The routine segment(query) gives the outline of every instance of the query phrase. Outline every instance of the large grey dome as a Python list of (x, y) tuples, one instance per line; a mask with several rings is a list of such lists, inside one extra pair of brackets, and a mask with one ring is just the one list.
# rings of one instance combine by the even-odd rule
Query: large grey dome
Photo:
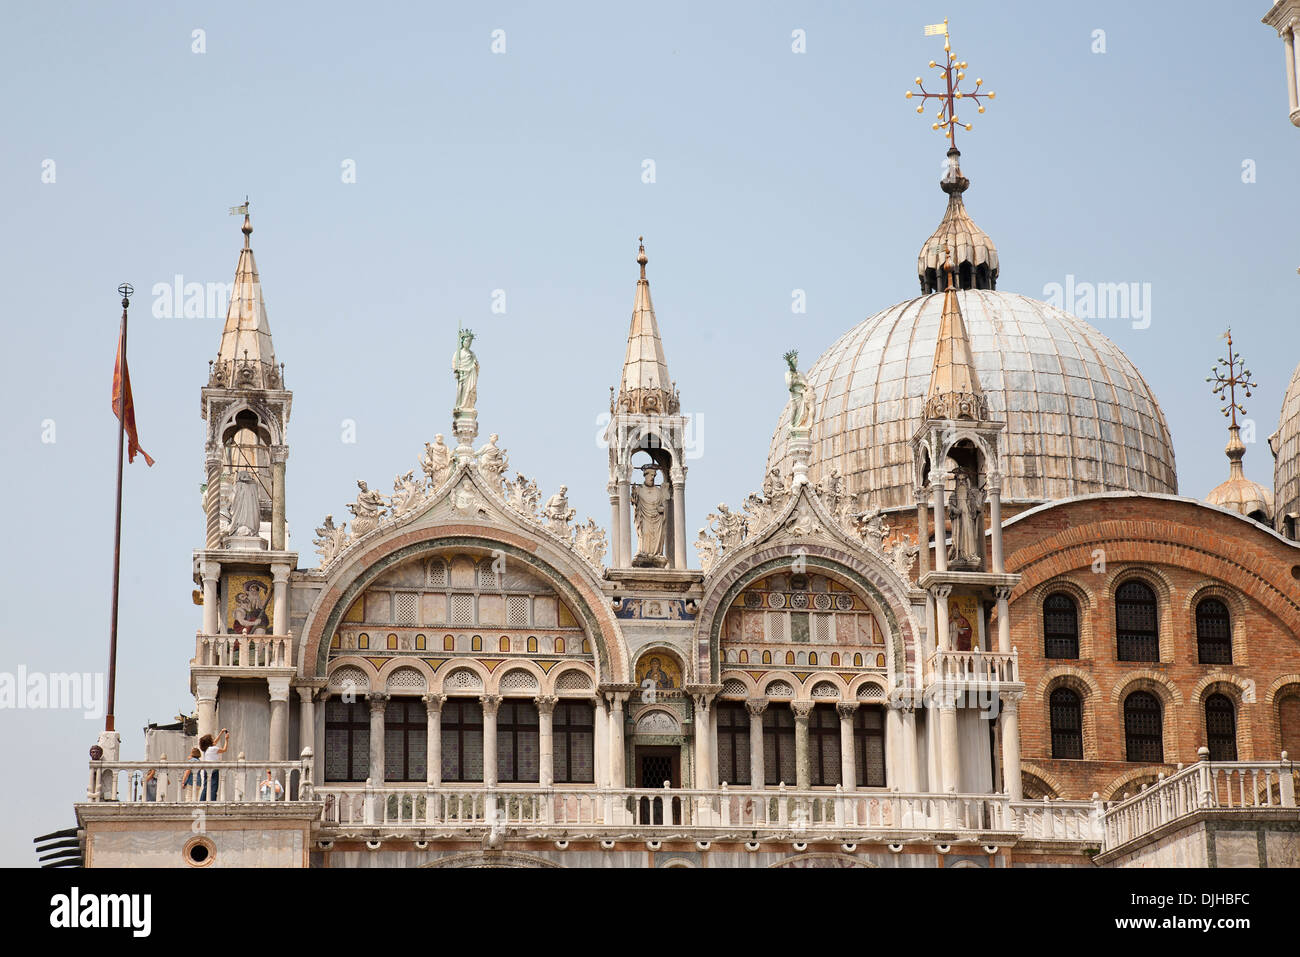
[(1276, 529), (1293, 540), (1297, 535), (1297, 519), (1300, 515), (1300, 367), (1296, 368), (1285, 395), (1277, 431), (1269, 440), (1273, 453), (1276, 458), (1274, 478)]
[[(979, 378), (993, 417), (1008, 423), (1003, 436), (1003, 497), (1005, 501), (1044, 501), (1097, 492), (1133, 491), (1178, 494), (1174, 453), (1168, 428), (1158, 402), (1134, 365), (1115, 344), (1084, 322), (1051, 305), (1012, 293), (967, 289), (958, 294)], [(920, 425), (935, 354), (944, 295), (932, 294), (893, 306), (855, 326), (822, 355), (806, 374), (816, 396), (809, 477), (814, 481), (838, 468), (854, 496), (869, 490), (871, 505), (886, 508), (916, 505), (911, 439)], [(789, 473), (793, 464), (787, 448), (788, 404), (774, 434), (768, 464)]]

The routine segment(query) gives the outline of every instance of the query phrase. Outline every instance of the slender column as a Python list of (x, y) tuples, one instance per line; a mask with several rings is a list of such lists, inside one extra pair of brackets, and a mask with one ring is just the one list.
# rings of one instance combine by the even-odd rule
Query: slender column
[(607, 786), (610, 777), (608, 771), (609, 744), (608, 739), (608, 709), (603, 697), (598, 696), (593, 702), (594, 722), (594, 781), (601, 786)]
[(611, 518), (609, 529), (611, 540), (611, 567), (616, 568), (625, 567), (625, 560), (621, 550), (620, 519), (621, 511), (619, 485), (615, 482), (610, 482), (607, 486), (607, 490), (611, 507)]
[(713, 724), (713, 712), (710, 706), (712, 696), (705, 693), (697, 693), (692, 696), (694, 705), (695, 761), (695, 788), (705, 790), (713, 788), (713, 752), (716, 746)]
[(959, 782), (959, 771), (957, 741), (957, 720), (955, 704), (950, 697), (940, 703), (939, 718), (942, 786), (944, 793), (951, 793), (957, 790)]
[(795, 730), (796, 786), (798, 790), (808, 790), (811, 786), (809, 743), (809, 717), (815, 702), (809, 701), (792, 701), (791, 707), (794, 714)]
[(502, 698), (498, 695), (482, 695), (479, 699), (482, 705), (483, 716), (484, 784), (489, 787), (495, 787), (498, 782), (497, 715)]
[(202, 564), (203, 598), (203, 617), (202, 633), (206, 635), (213, 635), (218, 633), (219, 610), (218, 603), (218, 586), (221, 568), (220, 563), (205, 559)]
[(992, 571), (1001, 575), (1005, 570), (1002, 523), (1001, 516), (1001, 500), (1000, 477), (990, 474), (988, 491), (992, 553)]
[(770, 702), (765, 698), (752, 698), (745, 701), (750, 723), (750, 744), (751, 788), (760, 789), (765, 788), (765, 760), (764, 747), (763, 714)]
[(1297, 65), (1294, 32), (1294, 27), (1286, 30), (1283, 36), (1286, 64), (1290, 113), (1295, 114), (1300, 107), (1300, 90), (1297, 86)]
[(624, 703), (628, 697), (626, 692), (606, 692), (609, 703), (608, 737), (609, 743), (609, 774), (610, 786), (617, 789), (626, 788), (624, 732)]
[(670, 476), (673, 487), (673, 567), (679, 569), (688, 568), (685, 520), (685, 468), (675, 468), (671, 469)]
[(317, 756), (318, 761), (323, 761), (323, 755), (316, 751), (315, 733), (315, 710), (314, 706), (316, 689), (308, 686), (298, 685), (296, 689), (299, 696), (300, 710), (298, 751), (300, 755), (303, 749), (310, 747)]
[(858, 702), (838, 702), (836, 706), (840, 721), (841, 765), (841, 778), (844, 791), (855, 791), (857, 787), (856, 782), (856, 759), (853, 723), (854, 716), (860, 706)]
[(219, 677), (210, 675), (195, 676), (197, 710), (198, 714), (198, 736), (217, 735), (217, 720), (216, 709)]
[(935, 548), (935, 571), (940, 572), (946, 572), (948, 568), (947, 558), (945, 492), (947, 477), (946, 473), (932, 471), (931, 478), (934, 500)]
[(618, 479), (619, 497), (619, 509), (618, 527), (619, 547), (624, 568), (631, 567), (633, 556), (631, 541), (631, 527), (630, 504), (631, 498), (629, 477), (623, 473)]
[(951, 651), (950, 642), (949, 615), (948, 600), (952, 592), (952, 585), (938, 585), (931, 589), (935, 605), (936, 639), (935, 643), (936, 649), (943, 651)]
[[(273, 577), (273, 610), (272, 633), (276, 635), (289, 635), (289, 616), (288, 583), (290, 567), (288, 564), (272, 564), (271, 568)], [(291, 662), (285, 661), (286, 666)]]
[(1013, 693), (1002, 693), (1000, 697), (1002, 706), (1001, 717), (1002, 747), (1004, 790), (1011, 800), (1019, 801), (1023, 799), (1022, 785), (1019, 721), (1018, 710), (1020, 695)]
[(270, 719), (268, 757), (270, 761), (286, 761), (288, 730), (288, 721), (289, 677), (268, 677), (268, 687), (270, 699)]
[(929, 571), (930, 565), (928, 524), (929, 525), (928, 505), (924, 488), (916, 488), (918, 539), (918, 578), (922, 577)]
[(384, 781), (385, 719), (385, 711), (390, 696), (385, 693), (370, 693), (365, 696), (370, 710), (369, 773), (373, 786), (382, 788)]
[(204, 499), (206, 522), (205, 546), (209, 549), (217, 549), (221, 547), (220, 506), (222, 475), (221, 448), (210, 444), (206, 451), (206, 486), (204, 492)]
[(1013, 589), (1006, 587), (997, 587), (994, 592), (997, 602), (998, 630), (998, 652), (1004, 654), (1008, 654), (1012, 651), (1009, 612), (1009, 599)]
[(441, 730), (441, 708), (446, 699), (446, 695), (429, 693), (423, 696), (423, 700), (426, 705), (427, 723), (426, 770), (426, 784), (431, 787), (440, 787), (442, 783), (441, 774), (442, 753)]
[[(325, 738), (324, 721), (314, 724), (312, 733), (313, 751), (317, 759), (316, 767), (320, 769), (317, 776), (319, 783), (324, 781), (325, 753)], [(321, 689), (315, 694), (316, 701), (323, 709), (327, 707), (327, 703), (331, 696), (331, 692), (326, 689)]]
[(283, 551), (286, 546), (285, 489), (285, 470), (289, 450), (287, 446), (279, 445), (271, 447), (272, 471), (272, 500), (271, 547), (272, 551)]
[(555, 696), (538, 696), (533, 699), (538, 709), (539, 721), (539, 787), (551, 787), (554, 782), (553, 711), (559, 699)]

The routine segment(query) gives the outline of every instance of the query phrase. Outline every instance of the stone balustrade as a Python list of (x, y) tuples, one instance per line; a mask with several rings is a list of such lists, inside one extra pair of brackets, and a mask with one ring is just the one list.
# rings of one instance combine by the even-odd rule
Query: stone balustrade
[(666, 789), (421, 787), (421, 786), (317, 786), (314, 797), (324, 802), (323, 827), (350, 830), (368, 827), (427, 829), (444, 831), (508, 829), (536, 834), (609, 830), (618, 833), (695, 833), (702, 839), (721, 834), (851, 834), (894, 839), (905, 834), (941, 834), (968, 840), (978, 835), (1013, 833), (1016, 826), (1005, 795), (909, 794), (890, 792), (798, 791), (782, 787), (759, 790), (723, 788), (706, 790)]
[(1198, 811), (1215, 810), (1257, 811), (1265, 808), (1296, 809), (1297, 770), (1285, 751), (1277, 762), (1210, 762), (1207, 749), (1201, 748), (1200, 755), (1202, 760), (1167, 777), (1162, 775), (1158, 783), (1133, 796), (1110, 805), (1104, 812), (1104, 849), (1111, 850)]
[(1014, 651), (1004, 653), (980, 651), (947, 651), (939, 649), (931, 654), (928, 664), (928, 683), (941, 682), (951, 684), (980, 685), (1016, 684), (1020, 681), (1018, 666), (1018, 654)]
[(290, 636), (233, 634), (208, 635), (200, 633), (197, 637), (194, 666), (227, 669), (247, 669), (294, 668), (294, 638)]
[[(206, 800), (222, 803), (255, 803), (268, 800), (309, 801), (313, 799), (312, 771), (314, 758), (311, 748), (305, 748), (297, 761), (245, 761), (242, 756), (234, 761), (205, 762), (196, 760), (171, 761), (164, 755), (160, 761), (91, 761), (87, 798), (88, 802), (114, 802), (122, 804), (174, 804)], [(282, 792), (261, 788), (269, 769)], [(154, 771), (156, 784), (151, 790), (148, 781), (149, 770)], [(216, 797), (211, 795), (211, 777), (216, 772)]]
[(1017, 823), (1016, 829), (1022, 839), (1038, 841), (1062, 841), (1095, 844), (1099, 849), (1103, 840), (1102, 820), (1105, 806), (1099, 801), (1073, 801), (1051, 800), (1045, 799), (1037, 802), (1013, 802), (1011, 807)]

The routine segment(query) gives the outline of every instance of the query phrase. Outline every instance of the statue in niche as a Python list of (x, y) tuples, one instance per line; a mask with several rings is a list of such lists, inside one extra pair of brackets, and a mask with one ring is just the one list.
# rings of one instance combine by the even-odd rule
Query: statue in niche
[(475, 334), (466, 328), (459, 331), (458, 347), (453, 357), (452, 368), (457, 384), (457, 396), (453, 414), (458, 415), (475, 411), (477, 380), (479, 372), (479, 363), (470, 347)]
[(950, 558), (954, 566), (978, 568), (983, 560), (983, 531), (982, 524), (984, 495), (971, 481), (968, 471), (960, 468), (955, 475), (955, 486), (947, 505), (948, 516), (951, 522), (951, 535)]
[(631, 490), (639, 548), (633, 562), (635, 567), (663, 567), (668, 563), (665, 552), (667, 511), (667, 492), (664, 486), (656, 485), (655, 478), (659, 470), (657, 465), (642, 466), (645, 484), (632, 486)]
[(441, 486), (447, 480), (452, 468), (452, 452), (444, 443), (444, 438), (442, 434), (436, 434), (434, 443), (426, 443), (424, 454), (421, 459), (421, 466), (429, 481), (430, 488), (435, 489)]
[(498, 488), (504, 480), (504, 475), (508, 468), (508, 454), (498, 448), (497, 443), (500, 436), (496, 433), (492, 433), (487, 443), (479, 449), (476, 455), (480, 471)]
[(543, 508), (543, 515), (550, 530), (566, 538), (569, 537), (569, 524), (576, 514), (576, 510), (570, 507), (567, 497), (567, 486), (561, 486), (559, 492), (549, 498)]
[(229, 534), (235, 537), (253, 537), (259, 534), (261, 522), (258, 484), (250, 472), (242, 470), (237, 473), (233, 496)]
[(784, 355), (788, 367), (785, 377), (787, 387), (791, 396), (791, 410), (790, 429), (803, 431), (811, 429), (812, 419), (812, 405), (807, 378), (797, 369), (798, 354), (797, 350), (792, 350)]
[(382, 494), (377, 491), (369, 490), (366, 481), (358, 480), (358, 485), (360, 492), (355, 503), (348, 506), (354, 517), (353, 526), (353, 535), (358, 538), (368, 533), (378, 526), (381, 517), (386, 511)]

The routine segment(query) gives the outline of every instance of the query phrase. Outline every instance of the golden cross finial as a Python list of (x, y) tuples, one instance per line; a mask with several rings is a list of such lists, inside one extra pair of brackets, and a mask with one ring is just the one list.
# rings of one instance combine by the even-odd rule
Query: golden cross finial
[(1234, 429), (1238, 427), (1237, 413), (1246, 414), (1246, 408), (1237, 400), (1236, 391), (1238, 387), (1242, 388), (1246, 399), (1252, 396), (1251, 390), (1258, 387), (1258, 383), (1251, 381), (1251, 371), (1244, 366), (1244, 358), (1234, 352), (1230, 327), (1224, 336), (1228, 343), (1228, 358), (1219, 357), (1212, 371), (1212, 377), (1207, 377), (1206, 381), (1213, 384), (1213, 393), (1222, 400), (1226, 399), (1227, 403), (1221, 410), (1224, 416), (1231, 418), (1231, 425)]
[[(920, 90), (921, 103), (917, 108), (916, 113), (924, 113), (927, 102), (932, 98), (942, 101), (933, 129), (944, 130), (944, 135), (955, 149), (955, 127), (962, 126), (968, 131), (973, 128), (973, 123), (962, 124), (956, 113), (956, 100), (967, 99), (974, 100), (981, 115), (986, 111), (981, 99), (995, 99), (996, 93), (981, 93), (982, 79), (976, 79), (974, 91), (966, 92), (959, 89), (960, 82), (965, 79), (966, 62), (957, 60), (952, 54), (947, 17), (942, 24), (929, 25), (924, 29), (927, 36), (943, 34), (945, 44), (945, 61), (941, 64), (932, 60), (928, 66), (939, 71), (945, 81), (945, 92), (931, 93), (924, 89), (922, 78), (918, 76), (915, 81)], [(911, 99), (918, 94), (907, 90), (906, 98)]]

